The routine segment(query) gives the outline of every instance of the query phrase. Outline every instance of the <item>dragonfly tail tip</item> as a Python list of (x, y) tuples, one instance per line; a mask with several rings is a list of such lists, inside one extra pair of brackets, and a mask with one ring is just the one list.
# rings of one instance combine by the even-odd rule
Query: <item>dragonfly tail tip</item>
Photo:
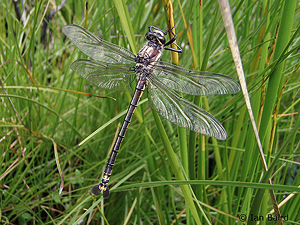
[(108, 199), (110, 195), (109, 189), (106, 184), (101, 184), (103, 183), (95, 185), (92, 189), (92, 193), (96, 196), (98, 196), (101, 192), (102, 190), (103, 192), (103, 197), (104, 199)]
[(96, 196), (98, 196), (100, 194), (101, 190), (100, 189), (100, 185), (98, 184), (99, 185), (95, 185), (92, 189), (92, 193)]
[(109, 189), (105, 184), (105, 187), (103, 191), (103, 197), (104, 199), (108, 199), (110, 195)]

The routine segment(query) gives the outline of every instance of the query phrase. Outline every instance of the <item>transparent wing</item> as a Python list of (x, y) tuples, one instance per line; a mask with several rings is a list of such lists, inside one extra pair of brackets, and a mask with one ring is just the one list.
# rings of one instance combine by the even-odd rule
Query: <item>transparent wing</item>
[(119, 63), (130, 64), (134, 62), (135, 55), (127, 49), (103, 40), (99, 38), (95, 35), (87, 30), (77, 25), (71, 24), (72, 25), (67, 25), (62, 28), (64, 33), (83, 53), (95, 60), (98, 60), (103, 62), (114, 63)]
[(97, 61), (81, 59), (76, 61), (71, 64), (71, 69), (84, 78), (90, 83), (101, 88), (107, 89), (124, 90), (131, 90), (130, 83), (134, 79), (135, 75), (134, 68), (122, 63), (105, 63)]
[(156, 76), (159, 81), (166, 86), (179, 92), (180, 92), (192, 95), (211, 95), (230, 94), (234, 94), (240, 91), (240, 86), (238, 82), (231, 78), (227, 76), (219, 74), (206, 72), (197, 71), (193, 71), (182, 68), (169, 63), (159, 61), (156, 65), (157, 66), (152, 76)]
[(152, 108), (153, 108), (163, 117), (180, 127), (183, 127), (202, 134), (213, 137), (220, 140), (224, 140), (228, 137), (225, 129), (218, 120), (208, 113), (196, 105), (191, 102), (180, 96), (175, 92), (164, 87), (166, 85), (161, 83), (153, 77), (150, 77), (148, 87), (148, 98)]

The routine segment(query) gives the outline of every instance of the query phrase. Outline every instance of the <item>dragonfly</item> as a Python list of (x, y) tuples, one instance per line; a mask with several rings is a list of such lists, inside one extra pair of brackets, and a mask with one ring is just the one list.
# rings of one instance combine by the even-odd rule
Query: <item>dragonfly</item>
[[(103, 191), (103, 198), (108, 199), (110, 194), (108, 184), (118, 152), (139, 101), (147, 86), (148, 100), (152, 108), (157, 111), (159, 115), (180, 127), (182, 127), (207, 136), (213, 137), (219, 140), (225, 140), (227, 136), (226, 130), (218, 120), (210, 114), (193, 103), (182, 97), (181, 93), (192, 95), (211, 95), (234, 94), (240, 91), (240, 86), (238, 82), (231, 78), (221, 74), (206, 72), (188, 70), (166, 62), (161, 60), (163, 50), (167, 50), (182, 53), (182, 48), (175, 42), (177, 37), (173, 32), (172, 29), (164, 31), (154, 26), (149, 26), (149, 30), (145, 36), (147, 40), (146, 44), (141, 48), (137, 55), (122, 47), (106, 41), (100, 38), (84, 28), (74, 24), (63, 26), (63, 32), (75, 45), (79, 50), (92, 59), (79, 59), (71, 64), (71, 69), (84, 78), (91, 84), (103, 89), (122, 90), (131, 90), (131, 83), (134, 78), (137, 78), (135, 90), (122, 126), (120, 130), (112, 151), (105, 168), (101, 183), (96, 185), (92, 189), (92, 193), (97, 196)], [(170, 31), (174, 37), (166, 41), (165, 35)], [(170, 47), (173, 42), (177, 48)]]

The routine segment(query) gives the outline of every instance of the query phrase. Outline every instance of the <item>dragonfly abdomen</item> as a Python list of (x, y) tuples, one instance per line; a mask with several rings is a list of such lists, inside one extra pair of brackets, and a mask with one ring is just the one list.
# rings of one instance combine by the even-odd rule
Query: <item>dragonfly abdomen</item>
[(100, 184), (95, 186), (92, 190), (93, 194), (97, 195), (100, 194), (101, 190), (103, 190), (104, 194), (103, 196), (105, 199), (109, 197), (109, 190), (107, 186), (107, 184), (109, 181), (113, 168), (116, 158), (120, 148), (122, 142), (124, 138), (128, 127), (130, 123), (138, 103), (145, 89), (145, 88), (147, 81), (146, 79), (139, 79), (136, 86), (135, 92), (133, 96), (125, 117), (123, 123), (122, 127), (118, 135), (118, 137), (115, 143), (111, 154), (108, 160), (101, 183)]

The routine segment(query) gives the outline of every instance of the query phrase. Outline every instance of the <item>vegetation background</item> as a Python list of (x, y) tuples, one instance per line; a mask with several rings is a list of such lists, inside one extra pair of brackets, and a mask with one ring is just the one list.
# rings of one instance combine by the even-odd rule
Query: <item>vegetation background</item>
[[(218, 3), (214, 0), (195, 1), (191, 0), (175, 1), (171, 4), (163, 1), (123, 1), (88, 1), (88, 9), (85, 1), (18, 1), (0, 0), (0, 77), (1, 85), (0, 158), (1, 224), (243, 224), (245, 218), (249, 224), (256, 224), (257, 220), (262, 224), (275, 224), (279, 221), (274, 212), (268, 189), (274, 190), (283, 220), (288, 224), (300, 224), (299, 201), (299, 158), (299, 94), (300, 0), (294, 0), (246, 0), (242, 1), (230, 0), (231, 9), (255, 117), (259, 128), (267, 163), (271, 173), (264, 172), (242, 94), (231, 96), (209, 96), (194, 99), (205, 109), (211, 113), (223, 123), (228, 133), (228, 139), (222, 142), (178, 128), (162, 118), (163, 127), (155, 112), (151, 111), (145, 94), (136, 112), (118, 156), (110, 182), (111, 194), (109, 199), (104, 201), (101, 196), (95, 198), (91, 193), (91, 188), (100, 181), (108, 155), (129, 103), (132, 93), (101, 90), (90, 85), (70, 69), (70, 65), (74, 60), (86, 57), (62, 34), (62, 27), (67, 24), (79, 24), (103, 39), (130, 49), (135, 53), (145, 42), (144, 35), (151, 24), (164, 30), (168, 28), (168, 20), (174, 16), (178, 44), (185, 50), (179, 57), (180, 66), (190, 69), (221, 73), (238, 80), (236, 73)], [(87, 96), (81, 92), (102, 96), (110, 96), (117, 100)], [(170, 62), (170, 52), (165, 52), (162, 60)], [(273, 186), (266, 183), (266, 179), (272, 179)], [(184, 96), (193, 102), (193, 96)], [(173, 8), (173, 14), (166, 13)], [(91, 139), (84, 140), (91, 134)], [(61, 183), (63, 188), (59, 195)]]

